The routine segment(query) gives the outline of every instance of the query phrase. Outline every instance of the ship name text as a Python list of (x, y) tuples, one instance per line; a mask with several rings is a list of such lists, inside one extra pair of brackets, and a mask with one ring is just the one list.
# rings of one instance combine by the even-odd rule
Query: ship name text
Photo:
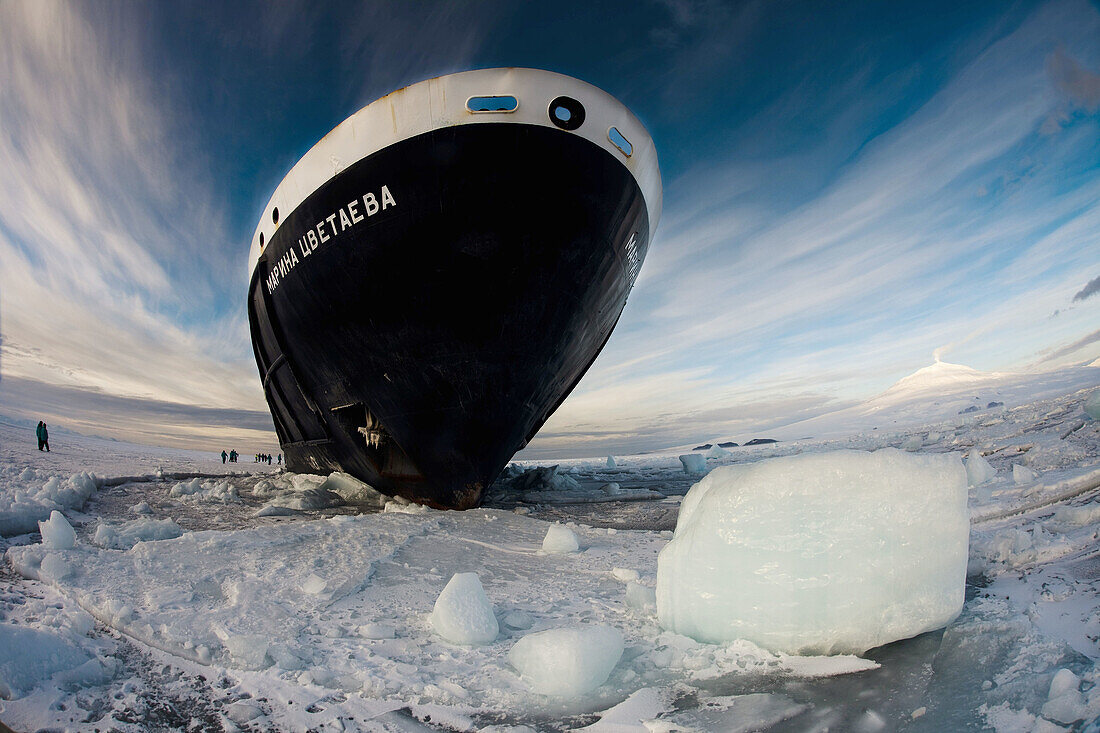
[(398, 204), (388, 186), (383, 185), (379, 194), (369, 192), (341, 207), (336, 211), (325, 217), (299, 237), (295, 245), (289, 247), (281, 257), (272, 263), (266, 281), (266, 287), (269, 295), (274, 292), (285, 277), (296, 265), (331, 240), (338, 237), (346, 230), (353, 228), (366, 219)]

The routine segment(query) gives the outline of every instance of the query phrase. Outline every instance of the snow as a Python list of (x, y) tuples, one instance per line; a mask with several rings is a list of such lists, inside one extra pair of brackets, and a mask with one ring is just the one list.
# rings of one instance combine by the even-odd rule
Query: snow
[(773, 651), (800, 654), (861, 653), (867, 649), (945, 626), (959, 614), (963, 601), (969, 527), (965, 473), (956, 456), (910, 455), (892, 448), (871, 453), (843, 451), (777, 458), (746, 465), (717, 468), (690, 490), (681, 507), (674, 538), (661, 552), (657, 571), (657, 609), (663, 627), (712, 644), (745, 638)]
[(692, 454), (687, 454), (678, 456), (683, 468), (683, 472), (689, 474), (701, 474), (706, 472), (706, 457), (701, 454), (696, 453)]
[(577, 552), (579, 548), (579, 543), (575, 533), (567, 527), (559, 524), (553, 524), (548, 527), (547, 532), (542, 544), (542, 551), (549, 554), (564, 554)]
[(434, 629), (441, 637), (455, 644), (470, 645), (485, 645), (495, 640), (500, 630), (493, 608), (476, 573), (469, 572), (454, 574), (437, 599), (431, 617), (431, 623)]
[[(478, 511), (441, 512), (370, 494), (371, 489), (346, 478), (291, 475), (261, 464), (221, 464), (221, 457), (58, 434), (50, 455), (0, 420), (0, 510), (35, 499), (18, 535), (0, 538), (0, 679), (11, 691), (0, 703), (0, 720), (17, 730), (401, 730), (510, 731), (835, 730), (1043, 730), (1095, 728), (1100, 650), (1100, 422), (1087, 419), (1082, 407), (1100, 381), (1095, 366), (1036, 376), (1008, 375), (896, 391), (886, 398), (767, 433), (783, 442), (744, 447), (704, 462), (711, 474), (782, 458), (920, 445), (902, 456), (915, 459), (979, 454), (997, 473), (969, 491), (970, 547), (963, 612), (945, 628), (852, 655), (810, 656), (771, 651), (745, 638), (710, 644), (661, 627), (655, 605), (659, 554), (672, 541), (684, 494), (704, 477), (683, 472), (678, 456), (706, 437), (682, 448), (620, 458), (610, 469), (604, 456), (562, 459), (549, 470), (518, 459)], [(601, 684), (576, 695), (542, 694), (508, 658), (522, 639), (545, 631), (603, 627), (619, 632), (624, 650)], [(434, 607), (451, 576), (475, 572), (499, 625), (494, 640), (478, 645), (449, 642), (432, 623)], [(95, 538), (141, 520), (176, 523), (181, 536), (161, 540), (142, 529), (116, 547), (96, 545)], [(69, 550), (43, 546), (37, 523), (62, 512), (78, 538)], [(323, 486), (344, 503), (314, 510), (267, 505)], [(548, 555), (541, 545), (555, 523), (577, 536), (578, 552)], [(234, 486), (237, 502), (203, 501), (203, 484)], [(28, 648), (55, 667), (19, 666)], [(199, 491), (172, 497), (172, 486), (197, 480)], [(1016, 466), (1036, 475), (1018, 483)], [(903, 508), (888, 524), (909, 522)]]
[(619, 661), (624, 651), (624, 638), (617, 629), (606, 625), (597, 625), (592, 627), (558, 628), (530, 634), (520, 639), (509, 652), (508, 659), (534, 691), (540, 694), (575, 697), (587, 694), (606, 682), (611, 672)]

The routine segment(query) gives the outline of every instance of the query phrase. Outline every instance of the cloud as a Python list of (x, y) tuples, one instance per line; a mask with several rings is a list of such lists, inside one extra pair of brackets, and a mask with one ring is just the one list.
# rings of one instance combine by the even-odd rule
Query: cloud
[(185, 449), (216, 450), (218, 445), (233, 444), (244, 450), (270, 450), (275, 443), (272, 420), (268, 411), (227, 408), (212, 408), (159, 400), (122, 397), (85, 388), (61, 386), (23, 378), (6, 376), (0, 384), (0, 404), (5, 415), (26, 420), (44, 419), (52, 426), (63, 427), (83, 434), (115, 437), (138, 443), (172, 446)]
[(244, 290), (243, 277), (225, 276), (243, 269), (244, 249), (226, 246), (225, 214), (211, 199), (212, 186), (191, 152), (182, 149), (187, 137), (146, 76), (136, 50), (126, 44), (124, 32), (106, 43), (106, 32), (91, 25), (80, 7), (62, 2), (0, 4), (0, 170), (0, 245), (4, 376), (42, 379), (122, 395), (213, 405), (262, 405), (250, 358), (243, 310), (223, 307), (237, 289)]
[(1095, 112), (1100, 106), (1100, 73), (1090, 71), (1069, 55), (1063, 47), (1059, 46), (1048, 58), (1047, 69), (1055, 85), (1073, 102), (1090, 112)]
[(1053, 351), (1040, 360), (1044, 362), (1056, 361), (1072, 354), (1086, 347), (1095, 343), (1100, 342), (1100, 330), (1097, 330), (1063, 347)]
[(1076, 302), (1084, 300), (1100, 292), (1100, 275), (1086, 284), (1085, 287), (1075, 294), (1073, 298), (1073, 302)]
[[(807, 391), (850, 399), (869, 396), (924, 364), (935, 346), (953, 342), (959, 359), (983, 369), (1004, 369), (1023, 362), (1043, 346), (1076, 338), (1088, 324), (1087, 314), (1066, 314), (1051, 328), (1048, 316), (1059, 305), (1072, 274), (1098, 265), (1094, 234), (1100, 226), (1100, 181), (1088, 164), (1091, 140), (1083, 135), (1056, 142), (1037, 134), (1053, 103), (1045, 62), (1056, 40), (1085, 49), (1100, 32), (1100, 14), (1085, 3), (1049, 4), (962, 58), (925, 101), (888, 126), (858, 140), (849, 157), (824, 173), (805, 172), (824, 183), (804, 199), (771, 196), (777, 181), (798, 183), (798, 168), (764, 148), (746, 153), (705, 148), (706, 157), (667, 185), (665, 215), (623, 319), (605, 353), (561, 411), (615, 411), (619, 396), (628, 395), (635, 413), (664, 414), (676, 404), (673, 395), (650, 394), (646, 385), (666, 373), (703, 374), (679, 385), (687, 409), (703, 400), (723, 409), (737, 404), (729, 385), (762, 387), (780, 380), (795, 380), (774, 397)], [(827, 160), (813, 149), (853, 138), (843, 127), (864, 124), (862, 118), (814, 111), (819, 128), (830, 132), (806, 141), (798, 158), (805, 162)], [(871, 85), (855, 70), (852, 84), (836, 83), (863, 112), (897, 104), (898, 85)], [(785, 123), (782, 115), (807, 113), (795, 101), (768, 106), (769, 119), (744, 121), (747, 130)], [(699, 426), (698, 441), (714, 433)], [(738, 139), (736, 128), (722, 138)]]

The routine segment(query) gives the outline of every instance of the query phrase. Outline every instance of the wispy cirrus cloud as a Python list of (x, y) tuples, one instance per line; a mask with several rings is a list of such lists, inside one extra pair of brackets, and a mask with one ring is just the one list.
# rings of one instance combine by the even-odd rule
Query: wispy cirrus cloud
[[(744, 400), (725, 386), (774, 385), (777, 380), (797, 380), (787, 389), (842, 397), (867, 396), (930, 361), (933, 350), (947, 342), (959, 342), (955, 356), (982, 369), (1021, 367), (1050, 346), (1075, 341), (1095, 321), (1096, 309), (1078, 309), (1052, 326), (1049, 317), (1080, 272), (1100, 266), (1094, 235), (1100, 225), (1100, 171), (1091, 163), (1098, 149), (1092, 121), (1067, 126), (1054, 138), (1040, 133), (1044, 120), (1064, 102), (1067, 84), (1082, 95), (1090, 88), (1081, 72), (1051, 75), (1051, 63), (1076, 70), (1097, 62), (1100, 13), (1087, 3), (1051, 3), (996, 36), (959, 63), (920, 107), (868, 138), (829, 173), (807, 172), (828, 181), (814, 194), (786, 209), (758, 191), (792, 174), (780, 157), (769, 163), (737, 153), (715, 164), (722, 151), (709, 149), (707, 158), (666, 186), (665, 218), (618, 332), (592, 372), (547, 426), (565, 434), (568, 422), (581, 430), (575, 407), (612, 414), (630, 409), (618, 422), (621, 433), (680, 406), (690, 413), (702, 401), (723, 409)], [(692, 374), (692, 382), (664, 392), (643, 386), (667, 373)], [(850, 88), (870, 108), (889, 105), (873, 95), (893, 93), (890, 85), (861, 89), (858, 80)], [(819, 119), (821, 129), (858, 123), (843, 115)], [(789, 114), (815, 114), (793, 101), (769, 108), (769, 115), (786, 106)], [(812, 141), (798, 155), (814, 161)], [(821, 141), (826, 145), (844, 134), (839, 129)]]

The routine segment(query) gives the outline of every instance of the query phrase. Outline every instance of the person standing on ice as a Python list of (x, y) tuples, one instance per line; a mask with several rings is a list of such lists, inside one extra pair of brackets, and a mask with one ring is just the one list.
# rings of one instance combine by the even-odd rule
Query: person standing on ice
[(40, 421), (36, 429), (36, 434), (38, 441), (38, 448), (41, 452), (44, 446), (46, 453), (50, 451), (48, 440), (48, 432), (46, 424), (42, 421)]
[(228, 456), (228, 455), (224, 450), (221, 452), (221, 456), (223, 464), (225, 464), (227, 460)]

